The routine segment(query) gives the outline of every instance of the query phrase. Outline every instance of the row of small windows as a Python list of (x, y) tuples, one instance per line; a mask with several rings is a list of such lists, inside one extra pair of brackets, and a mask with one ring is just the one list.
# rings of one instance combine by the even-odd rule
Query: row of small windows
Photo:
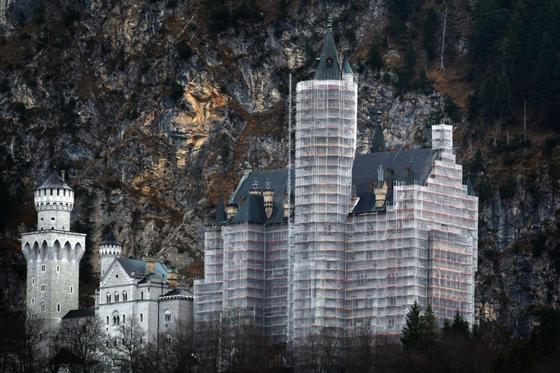
[[(41, 265), (41, 272), (46, 272), (46, 265), (42, 264), (44, 265)], [(60, 267), (58, 264), (55, 268), (56, 272), (59, 273), (60, 273)], [(33, 277), (32, 282), (34, 284), (35, 279)]]
[[(72, 191), (64, 189), (63, 189), (41, 189), (37, 191), (37, 196), (45, 196), (49, 195), (51, 196), (55, 195), (55, 192), (54, 191), (56, 190), (56, 195), (58, 196), (63, 195), (61, 196), (66, 196), (68, 191), (68, 196), (70, 196), (72, 195)], [(62, 195), (61, 193), (62, 191)]]
[[(119, 302), (120, 300), (120, 296), (119, 292), (115, 292), (114, 295), (114, 302)], [(107, 293), (106, 296), (106, 303), (110, 303), (112, 302), (112, 298), (111, 293)], [(128, 296), (126, 291), (122, 291), (122, 301), (127, 301)], [(143, 292), (141, 292), (141, 299), (143, 299)]]

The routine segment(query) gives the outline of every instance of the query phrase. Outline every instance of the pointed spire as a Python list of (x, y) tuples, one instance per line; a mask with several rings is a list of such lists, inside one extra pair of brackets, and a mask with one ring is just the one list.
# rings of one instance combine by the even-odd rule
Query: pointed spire
[(226, 217), (225, 207), (223, 199), (221, 196), (216, 207), (216, 215), (215, 222), (217, 225), (221, 224), (225, 221), (227, 220)]
[(342, 67), (342, 74), (353, 74), (348, 55), (348, 53), (344, 53), (344, 57)]
[(327, 23), (327, 31), (323, 45), (317, 69), (315, 75), (314, 80), (341, 80), (341, 74), (338, 57), (337, 49), (331, 32), (332, 26), (332, 21), (330, 17)]
[(104, 237), (101, 243), (101, 245), (116, 245), (120, 246), (121, 244), (117, 239), (112, 228), (109, 231)]
[(371, 153), (381, 152), (385, 152), (386, 150), (386, 146), (383, 131), (379, 122), (377, 122), (374, 126), (374, 132), (373, 136), (371, 149)]

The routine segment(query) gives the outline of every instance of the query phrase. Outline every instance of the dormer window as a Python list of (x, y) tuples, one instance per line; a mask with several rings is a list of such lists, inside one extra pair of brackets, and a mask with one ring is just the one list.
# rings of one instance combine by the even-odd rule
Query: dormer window
[(326, 62), (327, 66), (332, 66), (333, 62), (333, 58), (331, 57), (327, 57)]

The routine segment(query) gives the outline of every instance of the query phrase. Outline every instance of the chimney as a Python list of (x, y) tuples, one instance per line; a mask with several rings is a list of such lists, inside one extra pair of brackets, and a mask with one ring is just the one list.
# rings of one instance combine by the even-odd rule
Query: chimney
[(65, 170), (61, 170), (61, 177), (62, 181), (66, 182), (65, 181)]
[(155, 258), (151, 257), (144, 257), (143, 260), (144, 260), (146, 264), (145, 269), (145, 275), (147, 275), (155, 272), (155, 268), (156, 262)]
[(178, 281), (178, 273), (176, 269), (177, 268), (172, 267), (171, 269), (170, 267), (170, 272), (168, 272), (167, 277), (167, 281), (169, 285), (170, 288), (176, 288)]
[(274, 191), (272, 190), (270, 181), (267, 178), (265, 185), (265, 189), (263, 192), (263, 200), (265, 212), (267, 218), (270, 218), (273, 212), (273, 203)]

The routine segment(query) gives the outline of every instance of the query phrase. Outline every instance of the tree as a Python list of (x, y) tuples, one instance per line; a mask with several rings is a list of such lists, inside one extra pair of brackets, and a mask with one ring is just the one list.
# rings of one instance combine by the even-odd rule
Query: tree
[(429, 303), (424, 314), (420, 320), (421, 325), (420, 346), (423, 350), (429, 349), (435, 344), (437, 336), (438, 329), (436, 319), (432, 309), (432, 307)]
[(456, 312), (450, 330), (454, 333), (458, 335), (466, 336), (466, 337), (470, 336), (470, 332), (468, 322), (461, 316), (457, 310)]
[(145, 347), (145, 334), (134, 316), (132, 317), (129, 323), (120, 327), (120, 336), (112, 339), (112, 345), (107, 348), (109, 358), (113, 361), (114, 365), (124, 371), (133, 373), (142, 372), (143, 368), (142, 365)]
[(67, 348), (76, 356), (80, 359), (84, 373), (98, 371), (101, 364), (100, 351), (106, 338), (99, 318), (95, 317), (87, 317), (67, 320), (63, 321), (59, 330), (57, 339), (59, 348)]
[(35, 372), (41, 372), (46, 363), (46, 356), (43, 354), (47, 347), (48, 340), (46, 337), (46, 332), (45, 321), (33, 314), (29, 314), (25, 320), (24, 329), (24, 333), (21, 340), (19, 341), (21, 344), (21, 348), (18, 354), (19, 364), (22, 372), (30, 373)]
[(406, 323), (402, 331), (400, 339), (405, 349), (417, 349), (420, 345), (421, 335), (422, 331), (421, 314), (421, 308), (416, 301), (410, 306), (409, 310), (406, 316)]

